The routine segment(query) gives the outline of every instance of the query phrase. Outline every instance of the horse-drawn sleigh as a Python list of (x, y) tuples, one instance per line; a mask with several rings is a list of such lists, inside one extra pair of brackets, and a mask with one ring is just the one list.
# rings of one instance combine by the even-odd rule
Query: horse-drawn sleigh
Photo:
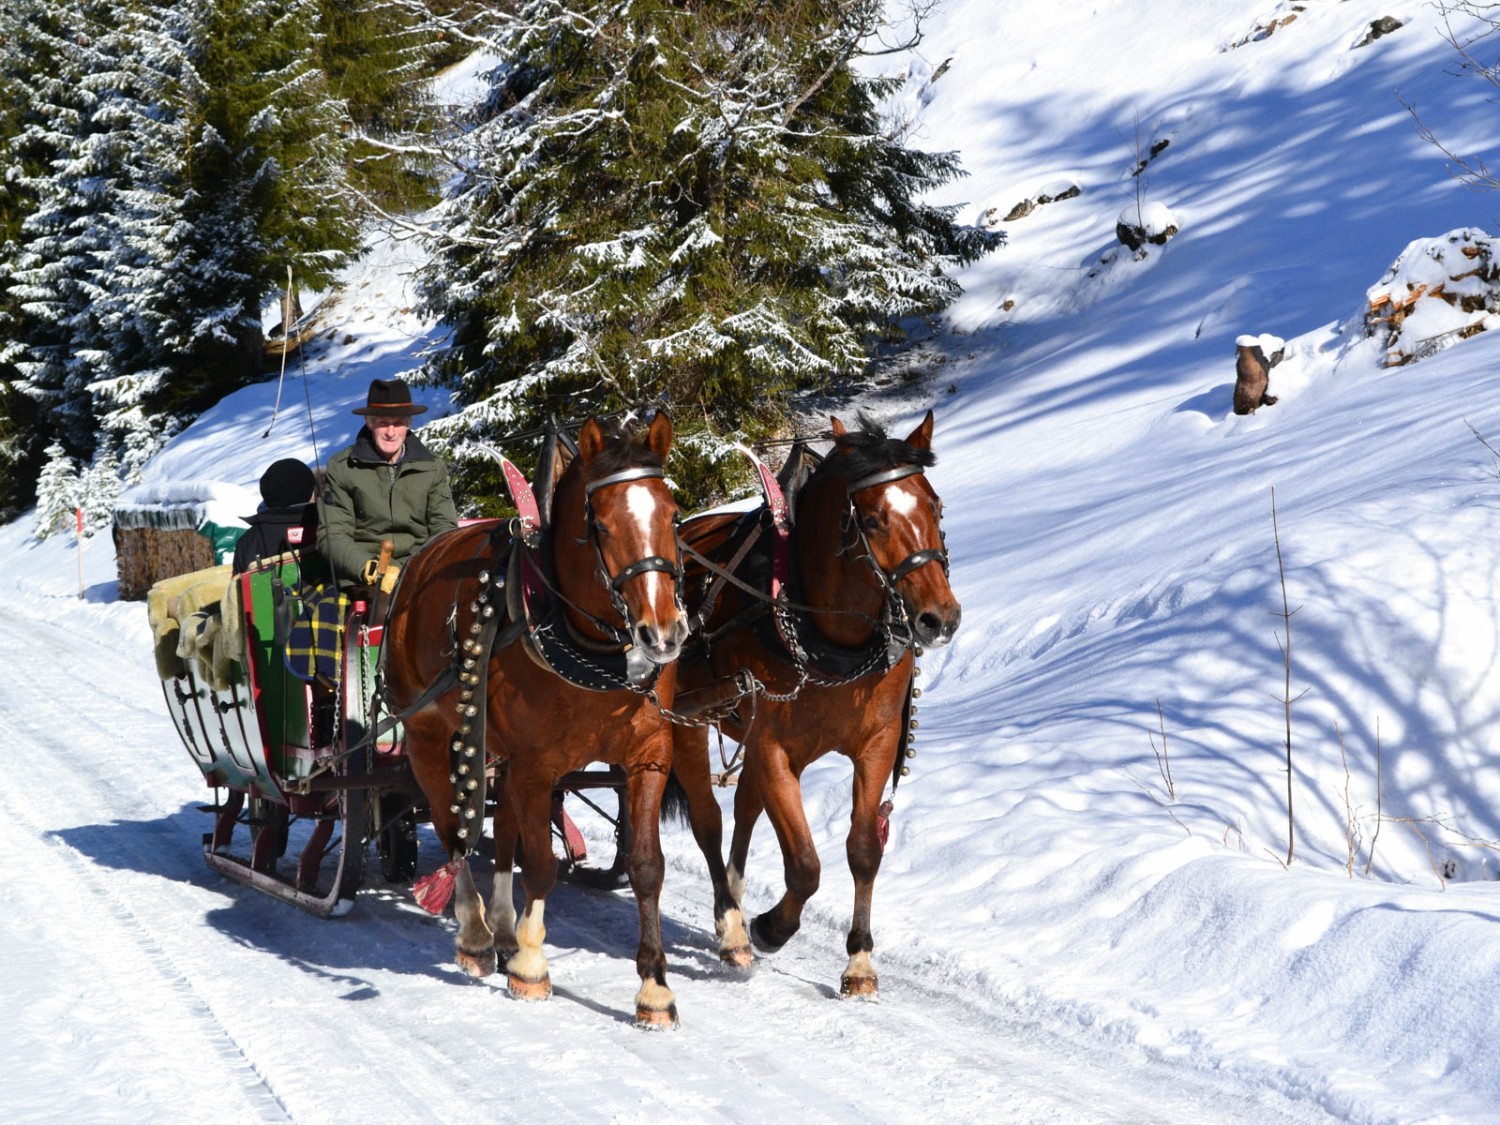
[[(181, 590), (174, 615), (152, 608), (169, 708), (206, 781), (222, 792), (204, 848), (210, 866), (322, 915), (341, 914), (352, 904), (368, 843), (374, 839), (388, 879), (416, 873), (417, 822), (427, 820), (447, 859), (414, 888), (423, 905), (440, 910), (455, 893), (457, 963), (476, 977), (504, 966), (512, 994), (536, 1000), (550, 994), (542, 911), (559, 869), (551, 838), (558, 791), (605, 785), (617, 796), (617, 871), (627, 874), (640, 910), (636, 1020), (642, 1026), (675, 1026), (657, 906), (664, 869), (658, 826), (672, 777), (710, 871), (718, 952), (726, 964), (748, 966), (752, 953), (740, 909), (751, 830), (763, 810), (771, 819), (784, 853), (787, 894), (752, 927), (756, 944), (774, 950), (791, 936), (818, 878), (818, 860), (800, 803), (799, 777), (809, 761), (836, 750), (854, 761), (854, 804), (848, 852), (857, 892), (843, 992), (872, 994), (870, 895), (883, 844), (881, 795), (905, 771), (919, 646), (947, 643), (958, 623), (939, 522), (941, 505), (922, 472), (931, 462), (931, 415), (904, 441), (836, 424), (829, 454), (794, 456), (779, 484), (761, 467), (767, 502), (750, 513), (708, 513), (679, 524), (663, 468), (673, 435), (665, 415), (634, 435), (590, 420), (539, 476), (540, 501), (526, 517), (529, 487), (507, 466), (524, 518), (476, 523), (434, 538), (405, 567), (388, 613), (369, 602), (354, 602), (332, 691), (289, 681), (278, 662), (297, 559), (281, 559), (237, 577), (218, 619), (244, 624), (230, 658), (162, 659), (163, 633), (214, 631)], [(714, 725), (741, 744), (744, 754), (728, 868), (706, 734)], [(489, 817), (497, 861), (487, 903), (468, 867)], [(293, 820), (311, 823), (292, 876), (277, 868)], [(236, 826), (249, 825), (250, 857), (232, 854)], [(518, 859), (525, 903), (517, 915), (511, 884)]]

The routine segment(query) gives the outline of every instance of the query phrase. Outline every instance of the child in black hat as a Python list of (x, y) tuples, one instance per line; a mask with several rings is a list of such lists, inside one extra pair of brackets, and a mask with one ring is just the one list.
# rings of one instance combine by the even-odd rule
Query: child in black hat
[(301, 460), (287, 458), (276, 461), (266, 469), (259, 482), (263, 503), (259, 511), (246, 519), (249, 527), (237, 542), (232, 566), (234, 573), (242, 573), (257, 559), (272, 557), (291, 550), (311, 550), (315, 544), (317, 527), (316, 474)]

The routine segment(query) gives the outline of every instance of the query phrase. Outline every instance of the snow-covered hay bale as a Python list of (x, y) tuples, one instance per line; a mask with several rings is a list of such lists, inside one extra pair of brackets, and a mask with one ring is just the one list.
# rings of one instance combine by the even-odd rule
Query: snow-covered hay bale
[(156, 582), (228, 562), (245, 524), (243, 519), (257, 509), (256, 496), (242, 487), (207, 481), (202, 484), (133, 489), (122, 496), (113, 513), (113, 533), (117, 561), (118, 597), (123, 600), (143, 600)]
[(1462, 228), (1437, 237), (1412, 241), (1376, 284), (1367, 291), (1366, 334), (1383, 342), (1386, 366), (1400, 366), (1435, 353), (1459, 340), (1500, 325), (1500, 264), (1496, 260), (1495, 242), (1489, 235), (1472, 228)]

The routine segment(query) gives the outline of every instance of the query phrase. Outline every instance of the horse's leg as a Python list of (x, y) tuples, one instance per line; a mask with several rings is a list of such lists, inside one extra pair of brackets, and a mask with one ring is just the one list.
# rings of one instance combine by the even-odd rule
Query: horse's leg
[(666, 770), (649, 762), (628, 771), (627, 790), (633, 835), (628, 866), (629, 879), (638, 904), (640, 924), (640, 937), (636, 960), (637, 970), (642, 983), (636, 995), (636, 1026), (646, 1028), (677, 1028), (678, 1020), (674, 996), (665, 979), (666, 965), (660, 930), (659, 901), (665, 866), (660, 843), (659, 821), (662, 796), (666, 786)]
[(854, 884), (854, 908), (847, 940), (848, 963), (841, 977), (840, 990), (844, 996), (874, 996), (878, 988), (877, 976), (871, 961), (873, 946), (871, 915), (873, 885), (881, 863), (882, 851), (878, 829), (878, 809), (886, 779), (891, 776), (893, 750), (887, 737), (881, 736), (873, 742), (867, 742), (861, 753), (853, 754), (854, 772), (851, 825), (846, 844), (847, 857)]
[[(758, 753), (760, 795), (779, 842), (783, 856), (785, 884), (784, 893), (776, 905), (755, 918), (751, 928), (752, 937), (756, 945), (769, 952), (777, 951), (798, 931), (803, 905), (817, 891), (820, 881), (820, 863), (802, 805), (799, 776), (793, 772), (784, 749), (776, 746)], [(736, 836), (740, 833), (737, 815)]]
[(486, 920), (484, 903), (475, 883), (470, 866), (465, 862), (458, 870), (455, 885), (454, 911), (459, 927), (455, 940), (455, 961), (469, 976), (484, 977), (492, 974), (496, 968), (496, 955), (493, 946), (493, 937)]
[(556, 881), (557, 861), (551, 846), (551, 783), (546, 777), (525, 777), (517, 771), (513, 759), (507, 783), (519, 827), (522, 852), (522, 880), (527, 900), (515, 930), (517, 950), (507, 960), (508, 989), (513, 997), (529, 1001), (544, 1000), (550, 997), (551, 989), (548, 965), (542, 948), (546, 933), (544, 922), (545, 900)]
[(465, 857), (467, 850), (465, 841), (458, 836), (459, 816), (451, 811), (455, 801), (454, 784), (450, 781), (449, 724), (436, 710), (430, 708), (406, 720), (407, 752), (414, 776), (428, 799), (433, 830), (449, 856), (450, 865), (456, 866), (454, 888), (454, 912), (459, 928), (455, 940), (455, 961), (468, 975), (479, 977), (487, 976), (495, 971), (494, 938), (486, 922), (484, 905)]
[(735, 903), (743, 908), (744, 878), (750, 842), (754, 827), (765, 808), (755, 756), (747, 747), (744, 758), (745, 764), (736, 787), (734, 805), (734, 824), (729, 852), (726, 875), (730, 891)]
[(688, 796), (690, 820), (695, 839), (707, 863), (714, 894), (715, 930), (721, 961), (739, 968), (747, 968), (754, 960), (739, 904), (730, 891), (722, 854), (722, 816), (710, 777), (707, 729), (702, 727), (673, 727), (674, 755), (673, 769)]
[(493, 820), (493, 831), (495, 847), (495, 863), (493, 884), (488, 913), (489, 924), (492, 930), (495, 953), (500, 961), (507, 964), (518, 949), (516, 933), (516, 916), (513, 893), (513, 882), (518, 826), (515, 810), (502, 779), (496, 794), (496, 810)]

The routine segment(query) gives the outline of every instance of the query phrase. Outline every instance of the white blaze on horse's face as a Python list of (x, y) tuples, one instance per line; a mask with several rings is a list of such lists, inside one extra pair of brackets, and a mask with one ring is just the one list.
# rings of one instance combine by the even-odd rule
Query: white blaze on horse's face
[[(687, 623), (681, 613), (672, 574), (652, 568), (631, 580), (638, 585), (638, 604), (647, 610), (656, 607), (651, 620), (631, 622), (634, 646), (627, 656), (628, 673), (634, 681), (649, 675), (650, 667), (675, 660), (687, 635)], [(654, 554), (670, 559), (676, 556), (675, 542), (660, 544), (653, 541), (653, 530), (661, 527), (664, 501), (660, 490), (645, 481), (626, 484), (625, 507), (634, 525), (634, 536), (620, 536), (635, 539), (635, 558)], [(674, 526), (671, 520), (666, 520), (667, 526)]]
[(914, 489), (908, 491), (904, 486), (905, 482), (898, 482), (898, 485), (887, 490), (886, 500), (890, 510), (894, 515), (902, 516), (910, 520), (917, 509), (919, 498)]
[[(648, 552), (651, 548), (651, 531), (656, 522), (660, 501), (652, 488), (643, 482), (634, 482), (627, 485), (626, 503), (627, 509), (635, 523), (638, 534), (638, 541)], [(654, 584), (670, 582), (669, 575), (660, 571), (649, 571), (640, 577), (645, 586), (647, 600), (654, 600), (658, 593)], [(671, 595), (670, 588), (665, 594)]]

